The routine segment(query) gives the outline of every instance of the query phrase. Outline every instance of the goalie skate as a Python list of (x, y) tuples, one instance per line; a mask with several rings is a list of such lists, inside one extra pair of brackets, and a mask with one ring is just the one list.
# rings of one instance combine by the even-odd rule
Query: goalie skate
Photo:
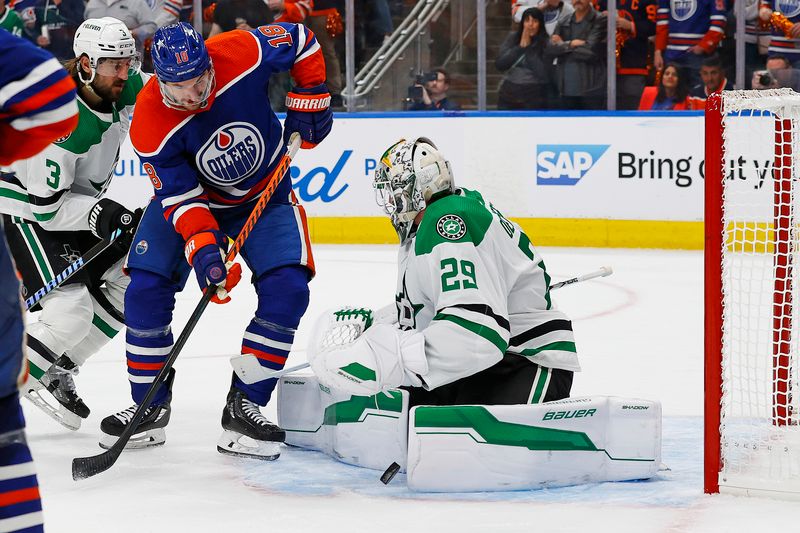
[(82, 418), (88, 418), (90, 410), (76, 392), (73, 376), (78, 373), (78, 367), (65, 355), (61, 355), (41, 377), (39, 381), (30, 378), (24, 390), (24, 396), (27, 398), (49, 416), (70, 430), (76, 430), (80, 428)]
[(236, 389), (231, 389), (228, 396), (222, 418), (223, 433), (218, 442), (217, 449), (220, 453), (237, 456), (254, 458), (264, 460), (276, 460), (280, 454), (280, 445), (285, 439), (285, 432), (277, 426), (269, 422), (261, 413), (258, 405), (252, 402), (245, 397), (244, 393)]

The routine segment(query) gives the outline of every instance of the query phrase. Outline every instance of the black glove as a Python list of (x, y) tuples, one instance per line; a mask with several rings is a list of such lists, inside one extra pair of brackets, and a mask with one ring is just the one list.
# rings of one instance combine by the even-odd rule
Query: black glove
[(94, 205), (89, 214), (88, 220), (90, 229), (94, 235), (102, 239), (109, 239), (116, 230), (121, 230), (121, 235), (114, 241), (114, 246), (121, 250), (127, 250), (130, 246), (137, 227), (143, 213), (141, 208), (132, 212), (120, 204), (107, 198), (102, 198)]

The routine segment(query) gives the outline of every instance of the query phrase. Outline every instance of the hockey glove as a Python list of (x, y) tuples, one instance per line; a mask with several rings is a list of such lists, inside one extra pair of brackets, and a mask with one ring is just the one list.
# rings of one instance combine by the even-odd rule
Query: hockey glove
[(132, 212), (120, 204), (107, 198), (102, 198), (92, 208), (88, 217), (89, 228), (94, 235), (102, 239), (109, 239), (116, 230), (120, 230), (121, 234), (115, 239), (113, 247), (125, 254), (130, 247), (135, 233), (144, 211), (140, 208)]
[(372, 310), (345, 308), (332, 312), (326, 312), (316, 322), (308, 350), (309, 362), (320, 382), (329, 387), (356, 395), (371, 395), (401, 386), (419, 386), (423, 384), (418, 374), (427, 374), (428, 366), (424, 351), (424, 337), (422, 333), (413, 331), (402, 331), (389, 324), (372, 324)]
[(228, 294), (239, 282), (242, 274), (241, 267), (238, 263), (224, 263), (228, 239), (223, 233), (217, 230), (208, 230), (194, 235), (185, 244), (185, 255), (188, 262), (194, 269), (200, 287), (204, 293), (209, 284), (216, 286), (216, 292), (210, 301), (220, 304), (228, 303), (230, 299)]
[(322, 141), (330, 132), (332, 128), (333, 116), (329, 106), (331, 98), (326, 85), (324, 83), (311, 88), (296, 88), (287, 94), (286, 100), (287, 112), (284, 124), (284, 142), (288, 143), (291, 133), (298, 132), (302, 140), (301, 148), (312, 148)]

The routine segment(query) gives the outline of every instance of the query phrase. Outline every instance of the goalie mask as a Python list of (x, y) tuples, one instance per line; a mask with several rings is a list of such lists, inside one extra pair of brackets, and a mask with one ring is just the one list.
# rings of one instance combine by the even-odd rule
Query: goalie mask
[(390, 217), (393, 225), (402, 243), (409, 237), (415, 217), (431, 202), (439, 197), (453, 193), (455, 189), (449, 162), (443, 158), (432, 141), (424, 137), (420, 137), (411, 141), (402, 140), (392, 146), (384, 153), (376, 170), (373, 184), (376, 194), (376, 201)]

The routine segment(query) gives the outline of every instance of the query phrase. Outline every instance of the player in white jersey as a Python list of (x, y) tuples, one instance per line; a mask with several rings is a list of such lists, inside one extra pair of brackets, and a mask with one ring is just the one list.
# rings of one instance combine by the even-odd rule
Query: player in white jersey
[[(74, 38), (75, 58), (65, 65), (78, 87), (79, 124), (76, 130), (52, 143), (36, 156), (15, 163), (4, 170), (0, 184), (0, 211), (3, 215), (8, 242), (23, 282), (23, 295), (30, 295), (50, 282), (70, 264), (102, 239), (109, 239), (117, 229), (123, 234), (100, 255), (61, 286), (40, 300), (41, 312), (37, 321), (29, 325), (27, 339), (31, 377), (23, 390), (25, 395), (51, 416), (70, 429), (77, 429), (90, 410), (76, 393), (73, 376), (86, 359), (108, 342), (123, 326), (123, 299), (128, 280), (121, 268), (141, 212), (133, 213), (118, 203), (103, 197), (113, 175), (121, 144), (128, 132), (133, 103), (145, 80), (140, 72), (134, 39), (125, 25), (117, 19), (105, 17), (83, 21)], [(55, 398), (52, 402), (45, 389)]]
[[(520, 227), (506, 218), (477, 192), (455, 187), (450, 165), (428, 138), (395, 143), (383, 155), (373, 183), (377, 197), (400, 237), (399, 267), (396, 299), (399, 325), (383, 323), (371, 325), (371, 313), (344, 310), (322, 318), (316, 329), (309, 356), (313, 370), (324, 385), (362, 397), (402, 386), (410, 391), (410, 405), (501, 404), (535, 404), (569, 397), (574, 372), (580, 370), (571, 323), (567, 316), (554, 307), (549, 288), (550, 279), (543, 260)], [(337, 322), (362, 321), (359, 339), (341, 346), (327, 338)]]

